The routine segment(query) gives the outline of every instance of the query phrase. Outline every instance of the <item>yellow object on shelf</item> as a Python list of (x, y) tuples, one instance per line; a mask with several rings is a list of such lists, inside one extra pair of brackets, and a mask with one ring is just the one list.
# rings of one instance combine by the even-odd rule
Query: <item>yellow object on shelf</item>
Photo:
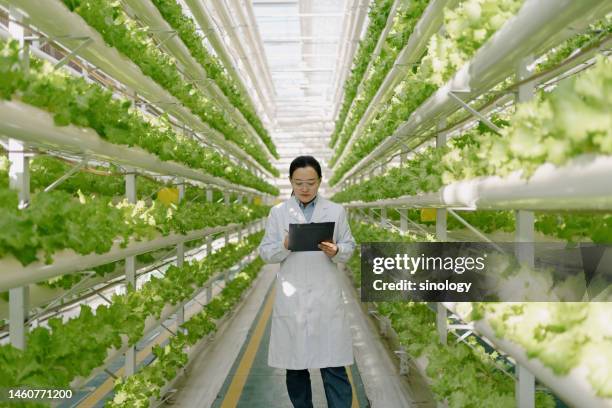
[(436, 209), (434, 208), (422, 208), (420, 214), (420, 218), (422, 222), (427, 222), (436, 221)]
[(159, 190), (157, 194), (157, 199), (164, 204), (168, 205), (173, 204), (178, 204), (179, 200), (179, 193), (177, 188), (167, 188), (167, 187)]

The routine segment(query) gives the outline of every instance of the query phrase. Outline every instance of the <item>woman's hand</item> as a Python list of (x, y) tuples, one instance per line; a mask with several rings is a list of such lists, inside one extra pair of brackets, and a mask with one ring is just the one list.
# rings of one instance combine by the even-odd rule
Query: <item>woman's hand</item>
[(288, 249), (288, 235), (286, 235), (284, 241), (284, 245), (285, 249)]
[(331, 258), (331, 257), (335, 256), (338, 252), (338, 247), (335, 243), (327, 242), (321, 242), (318, 246), (325, 254)]

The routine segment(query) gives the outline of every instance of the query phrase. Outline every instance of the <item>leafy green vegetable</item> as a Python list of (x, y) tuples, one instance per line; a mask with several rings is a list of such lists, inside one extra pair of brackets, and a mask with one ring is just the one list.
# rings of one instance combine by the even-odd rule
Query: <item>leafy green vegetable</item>
[[(160, 392), (165, 383), (173, 379), (177, 374), (178, 370), (186, 365), (188, 361), (186, 351), (187, 347), (195, 345), (200, 339), (216, 330), (214, 319), (219, 319), (230, 311), (236, 304), (244, 292), (251, 284), (263, 265), (263, 261), (259, 258), (245, 267), (233, 280), (228, 283), (221, 292), (199, 313), (192, 317), (181, 326), (187, 333), (180, 331), (164, 347), (155, 346), (153, 352), (156, 358), (151, 364), (129, 377), (119, 379), (115, 384), (114, 390), (115, 394), (113, 399), (108, 401), (106, 406), (110, 408), (122, 408), (126, 406), (149, 406), (150, 398), (161, 399)], [(215, 314), (211, 313), (213, 305), (224, 304), (222, 309), (215, 308)]]
[(111, 2), (104, 0), (63, 0), (68, 8), (82, 17), (88, 24), (99, 32), (107, 43), (121, 52), (139, 66), (144, 74), (150, 77), (180, 101), (196, 115), (213, 128), (219, 131), (226, 139), (235, 143), (262, 165), (273, 173), (277, 171), (267, 160), (259, 146), (249, 141), (242, 129), (227, 120), (222, 110), (211, 100), (204, 96), (200, 90), (194, 85), (185, 81), (179, 72), (173, 59), (158, 48), (149, 36), (147, 27), (139, 27), (136, 21), (130, 18), (125, 12), (119, 2)]
[(592, 385), (597, 395), (603, 398), (612, 398), (612, 389), (609, 381), (612, 376), (612, 355), (609, 351), (612, 347), (612, 326), (609, 321), (612, 311), (611, 304), (606, 302), (576, 303), (539, 303), (473, 303), (472, 317), (477, 320), (486, 320), (495, 331), (496, 336), (516, 343), (525, 349), (528, 357), (537, 359), (559, 376), (567, 375), (576, 366), (587, 366), (588, 380)]
[(232, 223), (245, 223), (265, 216), (269, 209), (263, 206), (253, 205), (229, 205), (209, 203), (186, 202), (168, 207), (157, 202), (149, 206), (143, 201), (131, 204), (124, 200), (114, 205), (109, 197), (85, 196), (79, 192), (79, 198), (62, 191), (53, 191), (33, 195), (28, 209), (19, 210), (17, 206), (17, 192), (0, 188), (0, 205), (3, 215), (0, 219), (0, 258), (12, 254), (24, 265), (36, 261), (41, 250), (47, 263), (51, 263), (53, 253), (65, 249), (71, 249), (82, 255), (93, 253), (101, 254), (109, 251), (116, 241), (125, 246), (131, 240), (151, 239), (158, 234), (166, 235), (173, 233), (186, 234), (188, 231)]
[(165, 20), (176, 30), (181, 39), (189, 49), (192, 55), (203, 67), (210, 78), (214, 80), (222, 91), (236, 108), (240, 111), (262, 140), (274, 157), (279, 158), (278, 154), (273, 142), (254, 111), (247, 101), (247, 96), (241, 94), (237, 87), (228, 76), (223, 67), (216, 57), (210, 54), (203, 45), (204, 38), (197, 32), (195, 24), (192, 19), (183, 14), (181, 7), (175, 0), (152, 0)]
[(442, 148), (428, 148), (417, 154), (402, 167), (391, 169), (384, 175), (374, 177), (363, 183), (352, 185), (334, 196), (334, 200), (343, 202), (355, 200), (367, 201), (438, 191), (442, 186), (458, 181), (473, 179), (477, 177), (494, 175), (502, 177), (519, 170), (523, 177), (528, 178), (542, 163), (551, 163), (557, 166), (564, 165), (571, 159), (583, 154), (612, 154), (612, 117), (609, 113), (610, 103), (607, 90), (612, 90), (612, 59), (600, 57), (593, 68), (579, 75), (565, 80), (552, 92), (542, 95), (530, 102), (519, 104), (515, 113), (507, 121), (494, 119), (502, 128), (501, 135), (497, 135), (480, 126), (453, 139)]
[[(333, 165), (341, 155), (355, 129), (386, 76), (393, 66), (398, 55), (407, 42), (422, 14), (430, 0), (420, 0), (418, 1), (402, 2), (398, 5), (398, 9), (391, 29), (385, 41), (380, 54), (373, 62), (370, 69), (363, 76), (361, 90), (354, 100), (353, 108), (345, 115), (348, 119), (343, 119), (343, 109), (340, 114), (337, 124), (336, 130), (332, 135), (332, 143), (335, 144), (335, 139), (339, 140), (329, 164)], [(348, 88), (345, 92), (345, 98), (349, 95)]]
[(434, 34), (430, 40), (426, 53), (418, 65), (412, 68), (394, 90), (394, 94), (379, 110), (344, 160), (335, 170), (330, 182), (332, 185), (338, 182), (342, 176), (378, 145), (381, 141), (394, 133), (400, 124), (407, 120), (413, 112), (473, 56), (478, 49), (512, 16), (517, 12), (523, 0), (465, 0), (456, 7), (444, 9), (444, 20), (445, 32)]
[[(122, 344), (121, 335), (126, 335), (133, 346), (143, 335), (144, 324), (147, 317), (152, 316), (159, 318), (166, 304), (177, 304), (192, 297), (197, 289), (203, 286), (213, 276), (231, 267), (255, 249), (263, 236), (263, 231), (244, 238), (239, 244), (229, 244), (201, 260), (186, 263), (180, 268), (172, 265), (166, 272), (163, 278), (153, 278), (136, 291), (130, 286), (126, 294), (113, 296), (111, 305), (99, 305), (94, 313), (88, 305), (82, 305), (80, 316), (64, 321), (56, 317), (48, 321), (49, 328), (40, 326), (32, 330), (27, 336), (28, 347), (23, 351), (8, 345), (0, 346), (0, 387), (14, 387), (21, 386), (51, 388), (66, 388), (72, 380), (78, 376), (87, 377), (94, 369), (103, 363), (111, 347), (120, 348)], [(197, 328), (192, 325), (186, 327), (198, 334)], [(207, 331), (213, 328), (210, 323), (204, 322)]]
[(370, 10), (368, 16), (369, 23), (367, 29), (364, 39), (360, 41), (359, 46), (353, 60), (353, 67), (349, 76), (344, 85), (344, 95), (342, 105), (339, 112), (334, 132), (332, 133), (330, 147), (335, 145), (342, 130), (347, 116), (352, 103), (357, 94), (358, 88), (363, 79), (367, 68), (377, 44), (380, 36), (385, 27), (393, 2), (389, 0), (376, 0), (370, 4)]
[(31, 57), (29, 71), (24, 72), (18, 61), (19, 46), (15, 40), (7, 43), (0, 41), (0, 72), (2, 76), (0, 84), (0, 96), (4, 99), (18, 99), (25, 103), (48, 111), (54, 115), (55, 124), (59, 126), (73, 125), (92, 128), (102, 138), (111, 143), (130, 146), (138, 146), (166, 161), (174, 161), (235, 183), (275, 195), (279, 194), (278, 189), (262, 180), (247, 170), (235, 164), (216, 150), (203, 146), (195, 139), (175, 133), (170, 123), (163, 116), (154, 120), (146, 117), (137, 109), (129, 110), (130, 102), (115, 98), (111, 92), (94, 83), (90, 84), (82, 78), (73, 77), (67, 73), (53, 70), (50, 64)]

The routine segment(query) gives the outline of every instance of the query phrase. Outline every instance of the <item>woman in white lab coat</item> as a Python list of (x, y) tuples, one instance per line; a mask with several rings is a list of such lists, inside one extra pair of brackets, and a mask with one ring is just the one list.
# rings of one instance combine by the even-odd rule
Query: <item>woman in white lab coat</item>
[[(317, 195), (321, 179), (321, 166), (312, 156), (299, 156), (291, 163), (289, 176), (293, 189), (292, 196), (284, 202), (273, 207), (268, 218), (264, 237), (259, 249), (260, 256), (266, 263), (280, 263), (281, 267), (277, 275), (268, 362), (270, 366), (287, 370), (286, 382), (290, 399), (296, 408), (312, 408), (312, 396), (308, 369), (320, 369), (329, 408), (347, 408), (351, 406), (352, 392), (345, 366), (353, 364), (352, 338), (341, 290), (341, 276), (336, 263), (347, 263), (356, 245), (351, 234), (344, 207)], [(335, 222), (333, 243), (324, 242), (319, 245), (320, 251), (293, 252), (287, 249), (289, 223)]]

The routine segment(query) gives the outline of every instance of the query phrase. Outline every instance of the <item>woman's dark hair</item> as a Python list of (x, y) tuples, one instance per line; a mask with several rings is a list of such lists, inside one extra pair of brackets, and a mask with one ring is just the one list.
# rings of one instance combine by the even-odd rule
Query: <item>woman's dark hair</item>
[(289, 173), (290, 179), (297, 168), (312, 167), (317, 173), (319, 178), (322, 178), (322, 174), (321, 167), (318, 161), (314, 157), (310, 156), (298, 156), (292, 161), (290, 165)]

